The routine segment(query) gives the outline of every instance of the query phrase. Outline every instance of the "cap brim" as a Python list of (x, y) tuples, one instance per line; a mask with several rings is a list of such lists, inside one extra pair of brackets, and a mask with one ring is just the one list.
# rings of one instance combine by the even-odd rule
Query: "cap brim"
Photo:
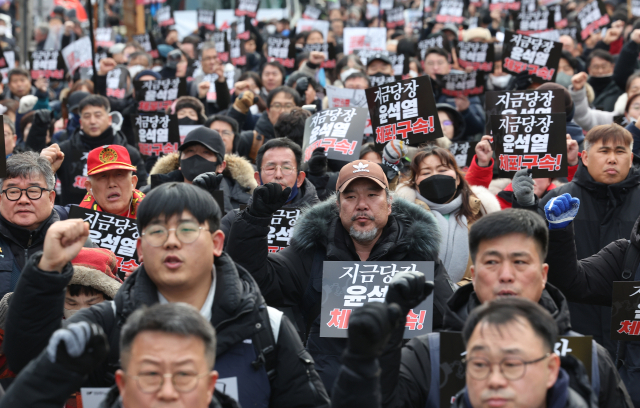
[(124, 170), (137, 171), (137, 169), (135, 166), (124, 163), (110, 163), (103, 165), (99, 166), (87, 172), (88, 177), (89, 176), (111, 170), (120, 169)]
[(178, 150), (181, 151), (185, 149), (187, 147), (195, 143), (203, 145), (205, 147), (213, 152), (217, 154), (220, 154), (216, 149), (205, 143), (201, 141), (196, 140), (192, 140), (179, 146)]
[(343, 192), (351, 182), (360, 178), (366, 178), (375, 181), (382, 189), (388, 188), (388, 185), (381, 181), (377, 178), (371, 176), (361, 175), (363, 176), (358, 176), (350, 179), (346, 181), (340, 186), (337, 189), (338, 192)]

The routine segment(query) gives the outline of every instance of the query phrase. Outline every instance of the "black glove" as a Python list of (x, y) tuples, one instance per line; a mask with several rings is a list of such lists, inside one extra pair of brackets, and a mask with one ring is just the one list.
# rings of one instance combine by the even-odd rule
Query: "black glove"
[(317, 147), (313, 152), (310, 158), (307, 163), (308, 167), (309, 174), (316, 176), (320, 176), (326, 173), (328, 164), (328, 160), (326, 156), (324, 147)]
[(51, 111), (49, 110), (41, 109), (35, 111), (34, 120), (34, 125), (38, 126), (39, 125), (44, 125), (49, 126), (51, 122)]
[(106, 357), (109, 351), (109, 347), (108, 340), (103, 330), (100, 326), (83, 321), (78, 323), (73, 323), (67, 326), (67, 328), (57, 330), (52, 336), (47, 347), (47, 353), (50, 361), (55, 362), (70, 370), (83, 374), (87, 374), (94, 370)]
[(219, 190), (220, 185), (224, 177), (223, 174), (218, 174), (214, 172), (208, 172), (199, 175), (192, 180), (193, 185), (197, 186), (207, 191), (213, 195), (213, 192)]
[(288, 187), (283, 190), (280, 184), (274, 183), (269, 183), (254, 189), (252, 202), (248, 209), (249, 214), (255, 217), (263, 218), (270, 217), (285, 204), (291, 193), (291, 188)]
[(372, 358), (379, 357), (382, 353), (390, 337), (393, 330), (398, 327), (404, 316), (403, 316), (399, 306), (395, 304), (390, 305), (383, 303), (371, 302), (353, 311), (349, 318), (348, 337), (348, 344), (347, 349), (352, 356), (367, 358)]
[(386, 302), (389, 304), (395, 304), (399, 305), (403, 313), (403, 317), (407, 315), (411, 309), (416, 307), (432, 293), (434, 286), (433, 282), (429, 281), (425, 281), (425, 275), (420, 272), (408, 272), (396, 274), (390, 282), (386, 296)]

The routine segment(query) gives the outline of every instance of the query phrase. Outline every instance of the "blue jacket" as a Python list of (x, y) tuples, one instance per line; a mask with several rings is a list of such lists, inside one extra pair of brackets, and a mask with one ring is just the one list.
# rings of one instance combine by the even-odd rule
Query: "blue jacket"
[[(483, 104), (478, 96), (469, 96), (470, 105), (467, 110), (460, 112), (465, 121), (466, 127), (463, 136), (465, 140), (471, 139), (478, 134), (484, 134), (485, 129), (486, 119)], [(446, 103), (456, 108), (455, 99), (442, 94), (436, 98), (436, 103)]]

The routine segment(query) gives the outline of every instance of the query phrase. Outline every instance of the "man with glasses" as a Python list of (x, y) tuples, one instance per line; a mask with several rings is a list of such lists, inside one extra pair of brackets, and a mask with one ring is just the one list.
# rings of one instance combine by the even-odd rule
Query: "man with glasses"
[[(226, 82), (226, 78), (224, 72), (224, 65), (218, 57), (215, 42), (204, 42), (200, 50), (200, 59), (202, 72), (198, 75), (196, 75), (190, 85), (189, 94), (199, 99), (206, 107), (207, 114), (214, 114), (226, 109), (229, 105), (230, 101), (230, 93)], [(216, 100), (210, 100), (206, 99), (209, 93), (212, 78), (215, 80), (215, 88)]]
[[(610, 112), (614, 111), (615, 104), (618, 98), (623, 92), (616, 80), (614, 73), (615, 61), (612, 55), (607, 51), (600, 49), (596, 49), (589, 54), (587, 61), (587, 71), (589, 75), (588, 83), (592, 87), (595, 94), (595, 98), (592, 104), (596, 109)], [(620, 85), (624, 85), (625, 79)]]
[[(299, 94), (293, 88), (286, 86), (280, 86), (270, 91), (267, 97), (267, 109), (259, 118), (254, 129), (257, 134), (262, 136), (266, 141), (275, 138), (274, 126), (281, 114), (290, 112), (293, 108), (302, 104)], [(254, 131), (244, 131), (241, 136), (240, 144), (244, 142), (251, 147), (254, 136)]]
[[(139, 207), (137, 221), (141, 237), (138, 242), (137, 251), (144, 264), (126, 280), (114, 299), (77, 312), (67, 322), (71, 323), (86, 321), (101, 326), (109, 339), (111, 351), (105, 363), (95, 369), (89, 376), (86, 386), (113, 386), (115, 372), (120, 366), (120, 344), (124, 353), (122, 360), (124, 373), (118, 372), (118, 385), (127, 384), (126, 375), (135, 375), (152, 370), (140, 370), (128, 354), (126, 331), (120, 332), (124, 322), (133, 312), (146, 306), (182, 302), (193, 306), (217, 330), (216, 368), (220, 375), (220, 385), (244, 407), (328, 407), (329, 401), (311, 358), (304, 348), (290, 321), (277, 310), (267, 307), (255, 282), (246, 270), (237, 266), (223, 250), (224, 235), (219, 229), (220, 209), (211, 196), (202, 189), (183, 183), (166, 183), (150, 192)], [(26, 285), (19, 285), (11, 300), (23, 304), (39, 304), (39, 312), (30, 314), (17, 310), (9, 315), (5, 340), (12, 355), (9, 363), (14, 370), (19, 370), (46, 347), (48, 337), (60, 326), (63, 311), (40, 302), (41, 294), (35, 293)], [(46, 290), (49, 299), (59, 296), (61, 302), (72, 274), (70, 260), (74, 258), (89, 233), (88, 224), (75, 218), (55, 224), (47, 235), (43, 253), (32, 256), (25, 268), (49, 283)], [(12, 346), (11, 339), (26, 331), (39, 334)], [(150, 353), (157, 345), (152, 344), (146, 347)], [(136, 349), (134, 340), (131, 352)]]

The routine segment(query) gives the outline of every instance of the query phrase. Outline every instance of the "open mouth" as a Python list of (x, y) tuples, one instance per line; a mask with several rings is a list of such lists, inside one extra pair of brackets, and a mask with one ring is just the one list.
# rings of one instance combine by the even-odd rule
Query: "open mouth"
[(119, 200), (120, 196), (120, 193), (119, 193), (113, 192), (115, 193), (112, 193), (107, 196), (107, 200), (110, 201), (115, 201)]
[(179, 268), (182, 264), (183, 263), (181, 259), (177, 256), (173, 255), (169, 255), (165, 257), (164, 262), (163, 262), (166, 267), (170, 269), (175, 269)]

